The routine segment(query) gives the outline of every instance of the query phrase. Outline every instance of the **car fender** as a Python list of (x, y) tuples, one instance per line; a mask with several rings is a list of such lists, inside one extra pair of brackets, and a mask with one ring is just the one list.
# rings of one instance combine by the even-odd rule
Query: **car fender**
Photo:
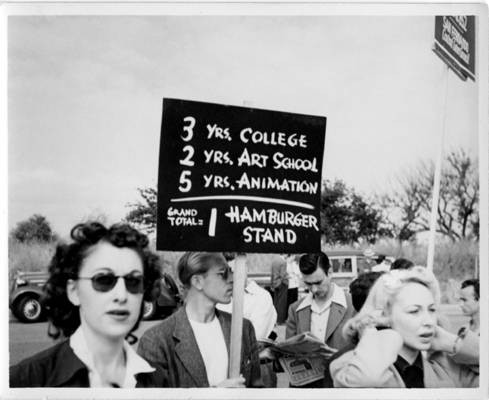
[(168, 273), (164, 273), (160, 282), (160, 294), (156, 300), (156, 304), (160, 307), (177, 307), (181, 300), (180, 294), (177, 286), (175, 282), (172, 277)]
[(43, 293), (42, 289), (38, 289), (30, 287), (25, 287), (27, 288), (23, 288), (19, 289), (13, 293), (10, 297), (10, 308), (12, 308), (14, 304), (16, 304), (20, 298), (24, 297), (24, 295), (28, 294), (38, 296), (36, 297), (40, 297), (44, 294)]

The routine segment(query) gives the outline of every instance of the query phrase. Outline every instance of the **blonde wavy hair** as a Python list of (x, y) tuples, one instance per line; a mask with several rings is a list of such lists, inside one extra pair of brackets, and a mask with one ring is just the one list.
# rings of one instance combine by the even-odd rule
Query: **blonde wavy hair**
[(397, 295), (404, 286), (410, 283), (418, 283), (429, 289), (433, 296), (436, 305), (438, 306), (441, 298), (439, 284), (434, 274), (425, 267), (421, 266), (415, 266), (406, 270), (393, 270), (381, 275), (373, 285), (366, 299), (364, 304), (358, 313), (346, 323), (343, 329), (343, 335), (351, 340), (358, 337), (358, 331), (359, 321), (363, 320), (367, 316), (377, 316), (381, 314), (385, 316), (390, 309)]

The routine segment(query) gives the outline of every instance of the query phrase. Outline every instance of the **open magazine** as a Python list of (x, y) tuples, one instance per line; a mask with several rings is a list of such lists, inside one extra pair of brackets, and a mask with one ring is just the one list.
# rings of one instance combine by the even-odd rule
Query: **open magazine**
[(301, 386), (318, 380), (324, 378), (324, 360), (332, 356), (338, 350), (330, 347), (309, 332), (305, 332), (292, 337), (280, 342), (275, 342), (268, 340), (261, 341), (263, 347), (269, 348), (273, 355), (277, 358), (288, 377), (291, 384), (295, 386)]

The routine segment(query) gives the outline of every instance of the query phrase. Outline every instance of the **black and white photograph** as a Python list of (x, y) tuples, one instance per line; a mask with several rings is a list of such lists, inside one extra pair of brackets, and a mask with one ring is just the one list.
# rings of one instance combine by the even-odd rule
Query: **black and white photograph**
[(1, 345), (0, 392), (5, 399), (97, 398), (200, 398), (485, 399), (488, 394), (488, 97), (488, 8), (486, 3), (416, 4), (230, 2), (200, 3), (4, 3), (1, 7), (3, 79), (2, 104), (3, 191), (1, 215), (4, 274)]

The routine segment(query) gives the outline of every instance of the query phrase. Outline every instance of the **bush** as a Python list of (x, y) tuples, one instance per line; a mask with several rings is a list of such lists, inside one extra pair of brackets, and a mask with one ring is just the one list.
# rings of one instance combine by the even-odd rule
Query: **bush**
[[(433, 271), (439, 281), (442, 293), (442, 302), (453, 303), (457, 301), (460, 284), (463, 280), (476, 277), (479, 278), (478, 267), (475, 266), (478, 263), (479, 243), (468, 240), (463, 240), (456, 242), (438, 240), (435, 246), (435, 255)], [(412, 261), (417, 265), (427, 265), (427, 259), (428, 247), (426, 243), (412, 242), (404, 242), (399, 247), (399, 242), (392, 240), (384, 240), (379, 242), (375, 247), (375, 252), (379, 254), (383, 254), (392, 256), (396, 258), (406, 258)]]
[(46, 271), (49, 264), (54, 253), (56, 243), (48, 242), (50, 243), (33, 241), (27, 243), (23, 243), (14, 239), (10, 239), (9, 242), (8, 256), (9, 264), (9, 278), (12, 279), (18, 271), (32, 272), (37, 271)]
[(45, 217), (38, 214), (34, 214), (28, 219), (24, 221), (19, 222), (16, 227), (12, 230), (11, 234), (12, 238), (24, 243), (49, 242), (54, 241), (56, 237), (51, 228), (49, 223)]

